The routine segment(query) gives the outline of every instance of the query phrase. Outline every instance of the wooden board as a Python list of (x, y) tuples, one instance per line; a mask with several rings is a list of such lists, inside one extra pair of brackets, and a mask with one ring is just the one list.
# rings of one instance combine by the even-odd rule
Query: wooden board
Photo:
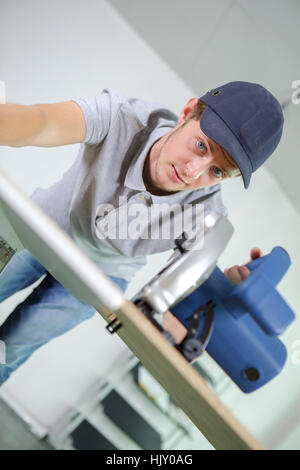
[(22, 243), (49, 271), (61, 283), (80, 300), (91, 304), (108, 321), (114, 318), (119, 319), (122, 324), (117, 333), (150, 372), (161, 384), (173, 399), (184, 411), (203, 434), (216, 449), (264, 449), (260, 442), (251, 434), (223, 404), (198, 373), (186, 360), (162, 335), (134, 304), (127, 300), (121, 290), (90, 260), (86, 256), (64, 232), (10, 181), (7, 176), (0, 172), (0, 199), (3, 210)]

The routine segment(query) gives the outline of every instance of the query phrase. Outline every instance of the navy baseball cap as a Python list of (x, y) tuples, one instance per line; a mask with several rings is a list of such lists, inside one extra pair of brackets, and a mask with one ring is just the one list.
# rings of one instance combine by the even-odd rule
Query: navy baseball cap
[(227, 151), (240, 170), (244, 183), (245, 188), (248, 188), (252, 173), (260, 167), (276, 148), (281, 138), (284, 119), (280, 103), (271, 93), (262, 86), (258, 84), (240, 81), (234, 81), (209, 91), (199, 99), (207, 105), (200, 119), (201, 130), (211, 139)]

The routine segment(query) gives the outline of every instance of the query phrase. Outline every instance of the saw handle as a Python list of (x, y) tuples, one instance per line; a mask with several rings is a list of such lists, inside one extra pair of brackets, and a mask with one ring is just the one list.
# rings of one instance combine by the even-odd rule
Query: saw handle
[(291, 263), (290, 258), (286, 250), (279, 246), (272, 249), (270, 253), (261, 257), (255, 259), (245, 266), (252, 272), (258, 269), (263, 274), (267, 275), (272, 285), (276, 286), (283, 276), (289, 267)]
[(231, 293), (226, 299), (224, 303), (232, 306), (240, 304), (247, 310), (266, 333), (272, 336), (281, 334), (294, 319), (296, 316), (277, 291), (275, 287), (288, 269), (291, 263), (288, 253), (282, 247), (275, 247), (270, 253), (262, 257), (255, 259), (246, 265), (251, 272), (242, 282), (234, 287)]

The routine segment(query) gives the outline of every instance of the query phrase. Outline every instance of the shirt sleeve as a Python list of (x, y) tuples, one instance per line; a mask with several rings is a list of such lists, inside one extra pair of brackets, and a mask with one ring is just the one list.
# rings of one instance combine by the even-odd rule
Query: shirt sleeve
[(108, 133), (112, 119), (112, 115), (117, 104), (112, 95), (111, 90), (105, 88), (102, 92), (82, 98), (72, 100), (79, 105), (84, 115), (86, 124), (86, 135), (83, 142), (87, 144), (94, 145), (101, 143)]

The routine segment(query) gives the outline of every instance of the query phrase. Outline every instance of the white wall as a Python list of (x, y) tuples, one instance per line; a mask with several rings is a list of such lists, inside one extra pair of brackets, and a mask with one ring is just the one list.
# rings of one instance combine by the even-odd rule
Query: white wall
[[(135, 32), (102, 0), (75, 1), (67, 0), (50, 2), (34, 0), (23, 2), (15, 0), (1, 0), (0, 15), (0, 79), (7, 81), (7, 100), (23, 103), (56, 102), (96, 92), (107, 86), (112, 86), (127, 94), (163, 103), (177, 113), (190, 97), (207, 90), (191, 91)], [(95, 317), (37, 351), (9, 380), (1, 389), (1, 393), (10, 398), (24, 415), (43, 428), (51, 427), (96, 377), (106, 373), (112, 360), (126, 348), (117, 338), (107, 337), (102, 319)], [(219, 261), (222, 267), (246, 261), (251, 246), (258, 245), (267, 253), (274, 245), (283, 245), (289, 252), (293, 261), (292, 267), (280, 286), (282, 293), (297, 313), (300, 301), (297, 291), (300, 263), (298, 249), (300, 230), (299, 217), (278, 186), (266, 170), (260, 170), (250, 190), (246, 192), (241, 188), (239, 179), (224, 186), (224, 196), (230, 211), (230, 217), (237, 229), (228, 249)], [(285, 370), (273, 383), (251, 396), (242, 395), (233, 385), (224, 398), (245, 423), (269, 445), (279, 446), (283, 441), (280, 429), (299, 392), (299, 370), (288, 360)], [(36, 186), (45, 187), (56, 181), (75, 158), (78, 145), (48, 149), (32, 148), (16, 149), (0, 147), (0, 165), (29, 195)], [(154, 256), (154, 260), (129, 287), (127, 295), (132, 295), (164, 263), (160, 256)], [(290, 352), (293, 339), (300, 338), (299, 321), (282, 337)], [(0, 306), (3, 317), (22, 296), (18, 296)], [(276, 423), (278, 435), (269, 433)], [(284, 435), (287, 436), (291, 429), (285, 424)], [(262, 419), (255, 418), (257, 411)]]

